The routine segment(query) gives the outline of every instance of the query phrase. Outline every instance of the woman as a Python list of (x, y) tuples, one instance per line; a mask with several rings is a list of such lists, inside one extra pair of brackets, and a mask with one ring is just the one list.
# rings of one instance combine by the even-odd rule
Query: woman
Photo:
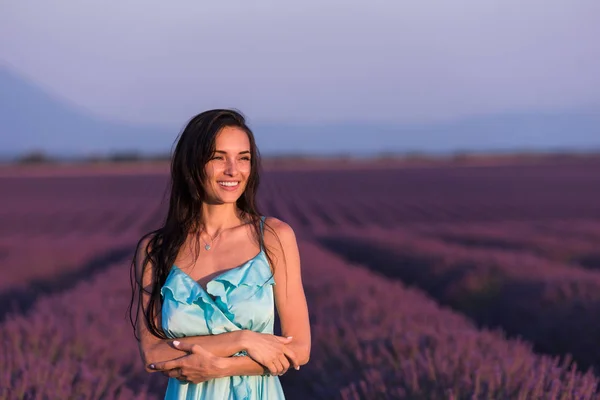
[[(172, 158), (170, 203), (164, 226), (143, 236), (138, 243), (131, 270), (133, 292), (130, 307), (130, 315), (142, 358), (148, 372), (161, 372), (170, 377), (164, 399), (285, 399), (278, 375), (284, 374), (291, 365), (297, 369), (308, 362), (311, 347), (309, 318), (301, 277), (299, 252), (294, 232), (288, 224), (276, 218), (262, 216), (256, 205), (256, 194), (259, 184), (259, 154), (252, 131), (248, 128), (242, 115), (232, 110), (210, 110), (194, 116), (180, 136)], [(279, 316), (283, 336), (273, 335), (275, 305)], [(134, 299), (137, 313), (133, 319)]]

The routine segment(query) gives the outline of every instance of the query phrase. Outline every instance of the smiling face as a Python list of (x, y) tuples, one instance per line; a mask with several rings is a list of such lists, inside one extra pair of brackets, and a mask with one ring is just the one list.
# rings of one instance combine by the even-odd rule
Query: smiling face
[(215, 141), (215, 152), (206, 164), (205, 169), (206, 178), (204, 186), (207, 196), (210, 201), (218, 204), (223, 203), (235, 203), (245, 190), (251, 171), (251, 157), (250, 142), (247, 133), (242, 129), (235, 127), (225, 127), (217, 135)]

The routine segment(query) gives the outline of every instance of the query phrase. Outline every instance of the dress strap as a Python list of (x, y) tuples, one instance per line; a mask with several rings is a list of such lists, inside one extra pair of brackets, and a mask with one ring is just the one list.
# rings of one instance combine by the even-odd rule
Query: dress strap
[[(265, 216), (261, 216), (260, 229), (261, 235), (261, 237), (264, 241), (264, 225), (266, 217)], [(261, 243), (261, 252), (263, 249), (263, 247)]]

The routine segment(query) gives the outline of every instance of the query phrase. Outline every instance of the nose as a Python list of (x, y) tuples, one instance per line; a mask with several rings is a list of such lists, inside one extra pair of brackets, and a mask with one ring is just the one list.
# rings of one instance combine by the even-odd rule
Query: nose
[(237, 171), (237, 166), (236, 161), (228, 158), (226, 162), (225, 170), (224, 172), (229, 175), (235, 175), (235, 174)]

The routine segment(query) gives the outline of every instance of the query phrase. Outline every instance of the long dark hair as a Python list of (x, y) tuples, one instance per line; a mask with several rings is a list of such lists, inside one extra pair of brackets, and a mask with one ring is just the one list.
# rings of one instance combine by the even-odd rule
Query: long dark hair
[[(144, 235), (138, 241), (131, 265), (130, 276), (132, 295), (128, 310), (135, 337), (139, 341), (136, 327), (140, 306), (149, 330), (153, 335), (163, 339), (167, 338), (162, 329), (156, 322), (162, 301), (160, 291), (165, 282), (180, 249), (190, 233), (195, 232), (202, 223), (202, 203), (207, 197), (202, 185), (205, 179), (205, 165), (215, 153), (216, 136), (224, 127), (237, 127), (246, 132), (249, 138), (251, 155), (251, 172), (244, 192), (237, 201), (236, 207), (251, 221), (261, 246), (264, 250), (273, 273), (272, 259), (260, 233), (260, 213), (256, 201), (256, 195), (259, 183), (260, 154), (256, 145), (253, 133), (246, 123), (244, 116), (236, 110), (216, 109), (203, 112), (192, 118), (178, 137), (171, 161), (171, 181), (169, 207), (163, 226)], [(152, 266), (152, 281), (151, 288), (143, 287), (142, 278), (150, 262)], [(143, 307), (143, 292), (149, 293), (150, 297), (147, 309)], [(134, 317), (132, 313), (136, 299), (137, 303)], [(264, 229), (269, 229), (277, 236), (271, 228), (264, 224)]]

